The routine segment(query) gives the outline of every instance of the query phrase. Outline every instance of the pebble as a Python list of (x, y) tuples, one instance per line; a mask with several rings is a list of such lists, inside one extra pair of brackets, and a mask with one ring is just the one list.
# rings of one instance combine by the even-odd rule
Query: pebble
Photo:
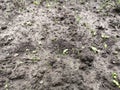
[(16, 57), (20, 54), (16, 53), (15, 52), (14, 57)]
[(41, 79), (40, 84), (43, 84), (43, 81)]

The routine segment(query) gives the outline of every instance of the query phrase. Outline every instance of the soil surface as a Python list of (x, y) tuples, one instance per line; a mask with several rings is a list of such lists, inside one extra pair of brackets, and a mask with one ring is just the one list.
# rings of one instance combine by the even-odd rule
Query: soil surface
[[(34, 0), (0, 0), (0, 90), (120, 90), (119, 86), (120, 80), (120, 9), (116, 7), (108, 5), (102, 8), (101, 8), (104, 4), (104, 0), (42, 0), (40, 3)], [(119, 85), (115, 84), (115, 79)], [(110, 3), (114, 5), (114, 1)], [(111, 76), (114, 74), (116, 77)]]

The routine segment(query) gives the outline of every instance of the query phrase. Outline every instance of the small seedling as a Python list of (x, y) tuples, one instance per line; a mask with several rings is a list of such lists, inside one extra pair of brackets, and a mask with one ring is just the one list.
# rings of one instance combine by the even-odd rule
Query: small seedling
[(111, 38), (107, 35), (103, 34), (100, 36), (104, 39), (108, 39)]
[(92, 37), (93, 36), (95, 36), (97, 34), (95, 30), (91, 30)]
[(105, 42), (104, 47), (105, 48), (109, 47), (108, 46)]
[(32, 62), (35, 62), (41, 60), (39, 58), (35, 56), (35, 57), (32, 58)]
[(36, 0), (32, 2), (34, 3), (33, 4), (37, 5), (41, 4)]
[(118, 81), (117, 80), (113, 80), (113, 82), (119, 89), (120, 87), (120, 85)]
[(48, 0), (46, 0), (47, 5), (46, 3), (47, 7), (48, 9), (51, 5), (50, 6), (50, 1)]
[(113, 79), (117, 79), (117, 75), (118, 77), (117, 73), (112, 73), (112, 75)]
[(94, 53), (98, 53), (99, 51), (96, 47), (92, 46), (90, 48)]
[(113, 78), (112, 82), (119, 88), (120, 88), (120, 84), (117, 79), (118, 79), (118, 77), (117, 73), (112, 73), (112, 78)]
[(76, 21), (79, 23), (81, 19), (81, 18), (78, 14), (76, 17)]
[(28, 21), (24, 23), (25, 24), (23, 25), (32, 26), (32, 22), (30, 21)]
[(63, 52), (64, 55), (68, 54), (68, 49), (64, 49)]
[(8, 82), (6, 82), (5, 87), (4, 85), (5, 90), (8, 90)]
[(14, 56), (15, 57), (19, 56), (19, 54), (17, 53), (15, 53)]

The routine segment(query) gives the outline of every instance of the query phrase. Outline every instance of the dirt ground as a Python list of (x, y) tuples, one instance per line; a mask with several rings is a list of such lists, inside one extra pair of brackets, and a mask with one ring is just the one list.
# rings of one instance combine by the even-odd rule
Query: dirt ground
[[(107, 5), (103, 7), (105, 0), (48, 0), (42, 0), (40, 3), (32, 0), (0, 0), (0, 90), (120, 90), (120, 44), (120, 9), (113, 6)], [(114, 82), (112, 82), (117, 80), (118, 84)], [(110, 3), (114, 5), (114, 1)]]

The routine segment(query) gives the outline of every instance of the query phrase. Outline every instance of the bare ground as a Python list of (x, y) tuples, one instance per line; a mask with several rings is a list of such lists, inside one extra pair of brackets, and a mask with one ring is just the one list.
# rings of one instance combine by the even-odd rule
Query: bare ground
[(70, 0), (69, 1), (61, 0), (57, 0), (55, 1), (51, 0), (50, 2), (44, 1), (39, 4), (41, 5), (36, 5), (37, 3), (31, 1), (33, 0), (26, 0), (25, 5), (22, 1), (21, 3), (14, 2), (11, 0), (0, 0), (0, 90), (119, 90), (118, 86), (113, 83), (113, 79), (112, 74), (115, 73), (117, 74), (117, 80), (120, 84), (120, 22), (120, 13), (119, 9), (115, 9), (115, 7), (109, 7), (103, 8), (100, 12), (101, 5), (103, 5), (103, 0), (87, 0), (83, 2), (79, 0), (74, 1)]

